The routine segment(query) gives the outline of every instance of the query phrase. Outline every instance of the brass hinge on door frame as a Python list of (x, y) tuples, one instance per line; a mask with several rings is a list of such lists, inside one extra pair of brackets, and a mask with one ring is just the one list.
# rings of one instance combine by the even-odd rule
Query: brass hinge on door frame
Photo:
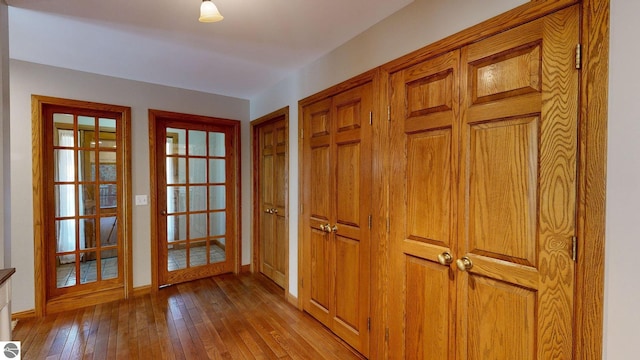
[(372, 215), (369, 215), (368, 218), (368, 227), (370, 231), (372, 227)]
[(581, 69), (581, 44), (577, 44), (576, 46), (575, 61), (575, 68), (577, 69)]
[(577, 263), (577, 259), (578, 255), (577, 256), (578, 248), (578, 240), (576, 236), (573, 236), (572, 239), (572, 260)]
[(370, 330), (371, 328), (371, 319), (372, 318), (368, 317), (367, 322), (367, 330)]
[(369, 124), (372, 125), (373, 117), (372, 111), (370, 111), (369, 114)]
[(389, 106), (388, 105), (387, 110), (388, 121), (391, 121), (391, 107)]

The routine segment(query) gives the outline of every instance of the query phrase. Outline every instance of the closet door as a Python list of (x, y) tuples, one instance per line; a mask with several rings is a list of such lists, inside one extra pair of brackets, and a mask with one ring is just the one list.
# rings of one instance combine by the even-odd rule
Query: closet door
[(285, 287), (286, 278), (286, 247), (287, 235), (285, 226), (286, 222), (286, 163), (287, 133), (284, 119), (279, 119), (258, 127), (260, 155), (259, 161), (260, 165), (259, 181), (260, 187), (260, 247), (260, 261), (259, 270), (281, 287)]
[(575, 234), (578, 90), (578, 72), (575, 65), (575, 48), (579, 40), (579, 12), (575, 6), (469, 46), (462, 50), (462, 107), (461, 146), (460, 221), (457, 280), (458, 348), (460, 359), (572, 359), (573, 335), (574, 262), (572, 258), (572, 239)]
[(370, 296), (370, 269), (369, 220), (371, 201), (371, 127), (369, 121), (373, 105), (371, 82), (323, 100), (303, 107), (303, 130), (306, 136), (304, 140), (303, 177), (304, 184), (303, 197), (304, 214), (303, 253), (305, 258), (301, 264), (303, 268), (302, 290), (303, 308), (323, 323), (357, 350), (366, 356), (369, 348), (368, 324)]
[(455, 320), (454, 316), (455, 298), (455, 274), (450, 265), (456, 252), (456, 213), (458, 138), (458, 79), (459, 51), (454, 51), (447, 54), (393, 74), (391, 78), (392, 93), (391, 104), (391, 136), (390, 233), (391, 245), (389, 299), (389, 355), (395, 359), (453, 359), (455, 355)]

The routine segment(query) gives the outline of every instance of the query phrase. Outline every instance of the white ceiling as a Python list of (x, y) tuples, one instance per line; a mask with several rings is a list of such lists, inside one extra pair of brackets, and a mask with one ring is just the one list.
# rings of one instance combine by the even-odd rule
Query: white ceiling
[(6, 0), (9, 5), (10, 58), (106, 75), (249, 99), (278, 82), (297, 69), (317, 59), (413, 1), (409, 0), (213, 0), (225, 19), (217, 23), (198, 23), (200, 0)]

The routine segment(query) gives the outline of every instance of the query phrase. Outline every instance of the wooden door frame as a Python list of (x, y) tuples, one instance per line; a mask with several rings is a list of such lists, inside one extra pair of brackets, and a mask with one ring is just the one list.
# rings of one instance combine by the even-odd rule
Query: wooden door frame
[[(32, 95), (32, 156), (33, 178), (34, 242), (34, 276), (35, 298), (35, 315), (40, 318), (50, 312), (56, 312), (76, 308), (81, 304), (85, 306), (93, 305), (119, 299), (126, 299), (133, 293), (132, 252), (132, 200), (131, 159), (131, 107), (36, 95)], [(76, 296), (64, 297), (52, 303), (47, 303), (47, 283), (44, 275), (47, 271), (46, 264), (46, 239), (44, 197), (46, 192), (46, 180), (42, 171), (45, 167), (45, 159), (42, 153), (45, 139), (45, 127), (44, 108), (50, 105), (104, 111), (121, 114), (121, 140), (124, 146), (119, 158), (120, 164), (119, 170), (122, 171), (122, 186), (124, 190), (120, 197), (122, 222), (117, 226), (121, 227), (123, 254), (123, 288), (112, 289), (105, 292), (98, 292), (80, 297)]]
[(231, 132), (233, 137), (232, 141), (234, 145), (235, 155), (234, 169), (236, 178), (234, 186), (236, 197), (234, 201), (236, 208), (237, 216), (235, 217), (236, 235), (234, 241), (234, 249), (235, 253), (234, 260), (233, 273), (238, 274), (240, 270), (242, 245), (241, 226), (242, 217), (240, 215), (242, 211), (241, 204), (241, 157), (240, 134), (240, 121), (236, 120), (167, 111), (152, 109), (148, 109), (149, 130), (150, 186), (150, 212), (151, 234), (150, 238), (151, 244), (151, 273), (152, 277), (151, 288), (152, 293), (159, 291), (158, 254), (158, 233), (157, 228), (158, 224), (157, 215), (159, 211), (157, 196), (158, 189), (157, 172), (157, 165), (159, 160), (156, 155), (157, 146), (164, 146), (164, 140), (156, 145), (156, 134), (158, 118), (169, 118), (181, 121), (208, 124), (214, 121), (218, 124), (232, 128)]
[(251, 161), (252, 181), (252, 221), (251, 225), (252, 243), (252, 254), (251, 273), (259, 272), (260, 257), (261, 249), (259, 238), (260, 238), (260, 225), (259, 220), (262, 215), (260, 207), (260, 178), (261, 160), (260, 138), (259, 127), (268, 123), (277, 121), (284, 118), (286, 143), (285, 148), (285, 175), (284, 179), (285, 205), (285, 227), (286, 231), (285, 240), (285, 278), (284, 295), (288, 302), (292, 303), (297, 305), (297, 299), (290, 294), (289, 275), (289, 106), (284, 107), (250, 122), (251, 151), (252, 155)]
[[(533, 20), (575, 4), (581, 4), (581, 30), (582, 66), (580, 81), (578, 191), (577, 220), (578, 256), (576, 268), (575, 299), (575, 324), (574, 359), (598, 359), (602, 357), (603, 345), (605, 231), (606, 173), (608, 98), (610, 0), (540, 0), (529, 2), (378, 67), (381, 72), (379, 89), (380, 113), (385, 113), (389, 105), (389, 76), (393, 72)], [(372, 265), (379, 267), (372, 274), (372, 293), (385, 293), (380, 299), (372, 299), (372, 317), (370, 358), (388, 358), (388, 349), (385, 342), (386, 309), (391, 302), (386, 290), (388, 255), (388, 234), (384, 225), (388, 217), (388, 193), (390, 178), (387, 169), (389, 165), (388, 148), (388, 123), (383, 121), (373, 121), (373, 161), (374, 201), (381, 206), (373, 210), (372, 245)], [(359, 76), (299, 101), (298, 121), (302, 130), (302, 105), (340, 91), (364, 75)], [(299, 137), (298, 146), (299, 163), (302, 167), (304, 138)], [(304, 263), (303, 247), (299, 245), (299, 264)], [(298, 238), (302, 240), (303, 222), (299, 221)], [(299, 282), (303, 279), (302, 266), (299, 266)], [(300, 200), (305, 190), (301, 178)]]

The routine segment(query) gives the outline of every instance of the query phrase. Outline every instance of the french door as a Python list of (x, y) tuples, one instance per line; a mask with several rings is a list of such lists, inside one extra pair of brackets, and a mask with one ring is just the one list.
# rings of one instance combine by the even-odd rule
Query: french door
[(36, 285), (38, 292), (36, 309), (39, 315), (51, 312), (118, 299), (127, 296), (128, 237), (130, 226), (129, 218), (130, 206), (128, 202), (130, 171), (128, 156), (129, 108), (103, 104), (39, 96), (33, 96), (33, 104), (36, 111), (33, 121), (34, 141), (34, 205), (40, 210), (36, 212), (35, 222), (36, 252), (36, 272), (43, 275), (37, 277)]
[(162, 286), (230, 272), (236, 271), (239, 217), (238, 190), (239, 171), (238, 140), (239, 122), (235, 121), (156, 111), (152, 110), (150, 114), (153, 131), (152, 152), (155, 156), (154, 193), (155, 230), (158, 285)]

